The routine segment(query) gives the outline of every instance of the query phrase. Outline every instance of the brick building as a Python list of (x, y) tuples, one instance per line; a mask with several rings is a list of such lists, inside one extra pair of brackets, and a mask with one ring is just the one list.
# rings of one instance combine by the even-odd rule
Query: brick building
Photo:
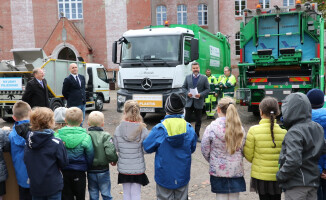
[(134, 0), (130, 1), (126, 0), (50, 0), (0, 0), (0, 60), (12, 59), (11, 49), (18, 48), (43, 48), (48, 56), (53, 58), (76, 59), (79, 57), (88, 62), (94, 62), (103, 64), (108, 70), (116, 70), (118, 66), (111, 63), (111, 53), (112, 43), (120, 37), (123, 32), (129, 29), (137, 29), (150, 25), (150, 0)]

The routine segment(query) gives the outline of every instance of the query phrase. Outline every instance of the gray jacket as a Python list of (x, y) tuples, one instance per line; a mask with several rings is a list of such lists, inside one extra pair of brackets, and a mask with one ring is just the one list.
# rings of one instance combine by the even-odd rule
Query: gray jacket
[(144, 153), (142, 143), (144, 139), (148, 136), (148, 130), (144, 127), (139, 133), (140, 123), (130, 122), (126, 121), (122, 121), (118, 127), (116, 128), (113, 141), (118, 155), (118, 169), (119, 173), (126, 174), (139, 174), (144, 173), (146, 169), (144, 157)]
[(4, 158), (3, 152), (9, 152), (10, 150), (10, 143), (8, 135), (9, 135), (10, 131), (4, 130), (3, 131), (0, 127), (0, 182), (1, 182), (5, 181), (8, 177), (8, 173), (6, 165)]
[(319, 179), (320, 174), (318, 166), (318, 161), (324, 146), (324, 132), (321, 126), (311, 120), (311, 115), (312, 109), (309, 100), (305, 94), (299, 93), (293, 93), (286, 97), (282, 105), (282, 109), (284, 125), (288, 131), (283, 141), (279, 160), (280, 168), (276, 176), (281, 188), (286, 189), (290, 189), (294, 187), (306, 186), (315, 187), (319, 186)]
[(207, 96), (210, 91), (209, 83), (207, 77), (203, 75), (200, 75), (199, 78), (197, 85), (197, 89), (199, 94), (200, 94), (200, 98), (199, 99), (191, 98), (188, 97), (188, 94), (190, 90), (190, 88), (194, 88), (192, 78), (193, 74), (191, 74), (186, 76), (184, 83), (182, 87), (183, 91), (186, 96), (186, 103), (185, 107), (191, 107), (194, 103), (194, 107), (197, 109), (203, 109), (205, 97)]

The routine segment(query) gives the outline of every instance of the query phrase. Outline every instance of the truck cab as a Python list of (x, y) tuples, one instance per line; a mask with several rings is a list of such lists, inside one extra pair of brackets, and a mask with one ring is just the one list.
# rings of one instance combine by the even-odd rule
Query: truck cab
[(173, 28), (165, 28), (150, 28), (138, 30), (131, 30), (124, 33), (121, 39), (113, 44), (113, 61), (117, 64), (117, 44), (121, 43), (121, 54), (119, 62), (118, 83), (119, 89), (117, 93), (117, 111), (122, 112), (125, 101), (131, 99), (137, 100), (141, 108), (141, 113), (156, 112), (164, 113), (164, 104), (167, 97), (173, 93), (177, 93), (184, 96), (184, 92), (182, 88), (186, 75), (191, 74), (191, 62), (198, 58), (198, 40), (194, 39), (194, 35), (193, 31), (188, 29), (179, 27)]

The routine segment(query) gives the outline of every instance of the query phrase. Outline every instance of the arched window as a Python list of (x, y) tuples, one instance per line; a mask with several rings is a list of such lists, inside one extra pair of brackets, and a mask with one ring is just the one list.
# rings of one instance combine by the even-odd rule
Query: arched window
[(207, 22), (209, 21), (207, 20), (208, 14), (207, 5), (203, 4), (199, 4), (198, 7), (198, 25), (205, 25), (209, 24)]
[(157, 25), (163, 25), (167, 18), (166, 11), (166, 7), (162, 5), (160, 7), (159, 5), (156, 9), (156, 15)]
[(72, 49), (68, 48), (70, 47), (66, 47), (64, 48), (60, 51), (58, 55), (58, 59), (70, 60), (75, 61), (76, 61), (76, 56)]
[(178, 5), (177, 8), (177, 23), (180, 24), (187, 24), (187, 6), (185, 5)]
[(240, 55), (240, 32), (237, 32), (235, 35), (235, 47), (236, 53), (235, 51), (236, 55)]

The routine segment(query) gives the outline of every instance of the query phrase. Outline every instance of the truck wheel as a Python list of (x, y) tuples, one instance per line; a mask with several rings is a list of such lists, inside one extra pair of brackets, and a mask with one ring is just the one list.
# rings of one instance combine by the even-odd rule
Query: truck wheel
[(50, 105), (50, 108), (54, 111), (56, 108), (64, 106), (60, 103), (61, 102), (56, 101), (54, 102)]
[(15, 121), (14, 120), (12, 117), (3, 117), (2, 119), (7, 122), (11, 123)]
[(97, 96), (96, 100), (95, 101), (95, 109), (99, 111), (102, 111), (103, 110), (104, 102), (103, 97), (101, 96)]

